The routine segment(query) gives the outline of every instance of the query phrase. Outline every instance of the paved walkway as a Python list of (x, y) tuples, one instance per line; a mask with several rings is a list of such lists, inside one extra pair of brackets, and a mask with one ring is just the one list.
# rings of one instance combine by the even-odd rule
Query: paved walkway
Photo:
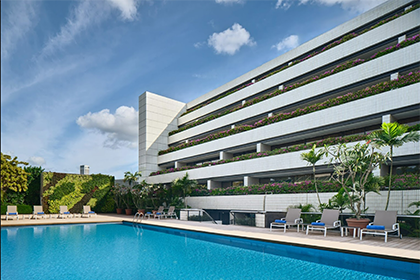
[[(284, 233), (282, 229), (274, 229), (271, 233), (268, 228), (262, 228), (233, 225), (222, 225), (205, 222), (182, 221), (173, 219), (146, 219), (141, 221), (141, 224), (160, 226), (188, 230), (245, 238), (287, 244), (323, 249), (383, 257), (387, 258), (398, 259), (420, 262), (420, 239), (416, 238), (406, 237), (402, 239), (389, 237), (386, 244), (383, 237), (365, 236), (362, 241), (351, 236), (341, 237), (339, 231), (328, 231), (326, 238), (321, 232), (314, 232), (307, 235), (302, 231), (298, 233), (295, 228), (293, 228)], [(132, 222), (134, 216), (129, 216), (113, 214), (101, 214), (96, 217), (84, 218), (60, 219), (40, 219), (36, 220), (30, 219), (10, 220), (6, 221), (2, 215), (1, 227), (12, 226), (20, 226), (54, 224), (87, 223), (96, 223), (119, 222), (125, 221)]]

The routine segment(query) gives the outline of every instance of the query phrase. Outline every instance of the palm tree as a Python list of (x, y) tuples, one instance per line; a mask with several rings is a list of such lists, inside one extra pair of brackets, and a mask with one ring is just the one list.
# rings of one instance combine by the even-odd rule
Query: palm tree
[(409, 127), (405, 125), (401, 125), (396, 122), (392, 123), (382, 123), (382, 130), (372, 132), (369, 138), (374, 146), (379, 147), (377, 148), (388, 146), (390, 149), (389, 157), (390, 161), (390, 166), (389, 179), (387, 200), (385, 210), (389, 209), (388, 208), (390, 196), (392, 178), (393, 164), (393, 153), (394, 147), (399, 147), (408, 142), (418, 142), (420, 139), (420, 135), (418, 132), (412, 131), (406, 134), (408, 128)]
[(196, 187), (198, 183), (197, 182), (196, 180), (190, 180), (187, 172), (184, 177), (175, 179), (172, 183), (172, 187), (176, 189), (180, 189), (182, 192), (185, 208), (187, 208), (186, 200), (185, 199), (186, 195), (190, 193), (192, 189)]
[(314, 144), (309, 152), (303, 153), (301, 155), (301, 159), (307, 162), (312, 165), (313, 169), (313, 175), (315, 188), (319, 204), (320, 206), (321, 204), (321, 203), (317, 186), (316, 179), (316, 175), (315, 177), (316, 172), (315, 165), (319, 160), (321, 160), (324, 154), (325, 153), (321, 150), (320, 149), (317, 153), (315, 150), (316, 148), (316, 144)]
[(129, 185), (130, 187), (133, 182), (137, 182), (138, 180), (141, 176), (141, 172), (138, 171), (134, 173), (134, 174), (128, 171), (124, 173), (124, 177), (123, 181), (129, 183)]

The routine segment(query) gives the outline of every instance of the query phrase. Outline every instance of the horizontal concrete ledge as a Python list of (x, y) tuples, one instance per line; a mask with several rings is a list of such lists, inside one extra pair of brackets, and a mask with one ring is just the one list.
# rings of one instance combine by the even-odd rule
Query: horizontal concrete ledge
[(420, 83), (416, 83), (399, 89), (389, 91), (322, 110), (301, 116), (236, 134), (208, 142), (158, 156), (158, 164), (163, 164), (178, 161), (182, 161), (182, 159), (213, 152), (216, 153), (238, 146), (238, 143), (245, 145), (246, 144), (259, 143), (283, 135), (301, 132), (317, 127), (328, 126), (377, 114), (385, 114), (391, 110), (402, 108), (420, 103)]
[(240, 123), (243, 120), (259, 114), (268, 113), (310, 98), (313, 98), (330, 91), (336, 90), (380, 75), (412, 64), (416, 61), (420, 62), (420, 52), (416, 51), (420, 44), (415, 44), (405, 48), (362, 64), (324, 78), (298, 88), (247, 107), (218, 118), (199, 125), (177, 133), (168, 137), (168, 144), (172, 144), (187, 139), (194, 139), (194, 135), (199, 135), (228, 125)]

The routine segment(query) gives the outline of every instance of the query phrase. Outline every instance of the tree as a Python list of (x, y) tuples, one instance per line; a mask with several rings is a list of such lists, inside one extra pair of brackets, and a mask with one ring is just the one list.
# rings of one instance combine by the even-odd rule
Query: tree
[(394, 147), (401, 147), (404, 143), (413, 142), (418, 142), (420, 139), (420, 135), (417, 131), (412, 131), (406, 134), (408, 126), (404, 125), (401, 125), (396, 122), (392, 123), (382, 123), (382, 130), (372, 132), (369, 137), (375, 147), (379, 148), (383, 147), (388, 146), (390, 150), (390, 167), (388, 187), (388, 192), (385, 210), (387, 210), (389, 205), (390, 196), (392, 180), (393, 164), (393, 155)]
[(325, 146), (324, 150), (327, 155), (331, 156), (331, 161), (334, 165), (334, 172), (332, 176), (332, 179), (339, 183), (344, 189), (349, 200), (349, 205), (358, 220), (361, 218), (361, 214), (364, 209), (365, 194), (369, 191), (373, 191), (375, 184), (372, 183), (372, 171), (385, 161), (386, 157), (380, 153), (374, 151), (374, 148), (369, 146), (370, 142), (369, 140), (368, 142), (364, 144), (359, 143), (351, 147), (347, 147), (344, 143), (334, 147)]
[(316, 181), (316, 173), (315, 164), (320, 160), (321, 160), (324, 154), (324, 151), (320, 150), (317, 152), (315, 151), (316, 147), (316, 144), (314, 144), (312, 148), (309, 152), (303, 153), (301, 155), (301, 159), (307, 162), (312, 165), (313, 172), (313, 176), (314, 184), (318, 200), (319, 204), (320, 205), (321, 205), (321, 201), (320, 199)]
[(28, 165), (28, 162), (22, 162), (17, 160), (17, 157), (12, 158), (10, 155), (6, 155), (1, 152), (1, 201), (3, 202), (5, 193), (7, 190), (11, 190), (17, 192), (27, 191), (27, 179), (28, 173), (21, 167), (18, 165)]
[(137, 182), (141, 176), (141, 172), (138, 171), (134, 173), (134, 174), (128, 171), (124, 173), (124, 177), (123, 181), (125, 182), (129, 182), (130, 187), (133, 182)]
[(187, 206), (185, 198), (190, 192), (191, 194), (192, 189), (196, 187), (198, 184), (196, 180), (190, 180), (187, 172), (184, 177), (175, 179), (172, 183), (172, 186), (173, 188), (181, 190), (182, 193), (185, 206), (186, 209), (187, 207)]

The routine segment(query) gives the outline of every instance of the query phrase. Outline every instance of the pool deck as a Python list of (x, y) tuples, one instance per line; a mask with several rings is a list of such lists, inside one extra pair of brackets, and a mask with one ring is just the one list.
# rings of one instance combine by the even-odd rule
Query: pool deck
[[(341, 237), (339, 231), (328, 231), (327, 236), (323, 237), (323, 233), (316, 231), (312, 232), (307, 235), (302, 231), (296, 233), (296, 228), (288, 229), (285, 234), (282, 229), (273, 229), (272, 233), (268, 228), (262, 228), (234, 225), (223, 225), (204, 222), (183, 221), (172, 219), (143, 219), (140, 224), (159, 226), (215, 234), (286, 244), (335, 251), (374, 256), (378, 257), (401, 260), (420, 263), (420, 239), (408, 237), (401, 239), (390, 236), (385, 244), (383, 236), (364, 236), (361, 242), (358, 237), (354, 238), (350, 235), (346, 237)], [(5, 220), (5, 216), (1, 216), (1, 227), (16, 226), (24, 226), (62, 224), (99, 223), (132, 222), (133, 216), (120, 215), (114, 214), (101, 214), (96, 217), (84, 218), (58, 219), (54, 218), (48, 219), (36, 219)]]

